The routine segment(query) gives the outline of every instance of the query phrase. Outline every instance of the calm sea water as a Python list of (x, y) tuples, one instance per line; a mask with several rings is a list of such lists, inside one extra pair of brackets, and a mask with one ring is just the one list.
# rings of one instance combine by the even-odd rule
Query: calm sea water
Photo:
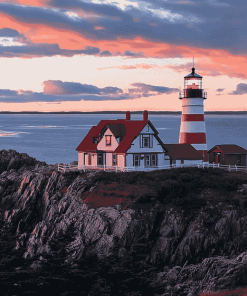
[[(77, 153), (76, 148), (92, 126), (97, 124), (102, 119), (125, 119), (125, 114), (110, 114), (62, 115), (47, 114), (37, 115), (15, 114), (4, 115), (6, 114), (0, 114), (0, 149), (13, 149), (19, 152), (24, 152), (38, 160), (47, 162), (48, 164), (65, 163), (69, 163), (77, 159)], [(215, 144), (237, 144), (247, 149), (247, 115), (205, 115), (206, 133), (208, 149), (212, 148)], [(148, 115), (150, 119), (158, 131), (161, 139), (164, 143), (178, 143), (181, 115)], [(143, 115), (132, 115), (131, 120), (141, 120)]]

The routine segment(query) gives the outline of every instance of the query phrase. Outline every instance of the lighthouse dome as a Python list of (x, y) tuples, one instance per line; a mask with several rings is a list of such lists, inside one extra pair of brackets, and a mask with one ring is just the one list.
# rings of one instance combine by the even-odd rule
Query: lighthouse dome
[(192, 71), (192, 72), (183, 78), (202, 78), (202, 76), (198, 75), (200, 74), (195, 73), (195, 69), (193, 66)]

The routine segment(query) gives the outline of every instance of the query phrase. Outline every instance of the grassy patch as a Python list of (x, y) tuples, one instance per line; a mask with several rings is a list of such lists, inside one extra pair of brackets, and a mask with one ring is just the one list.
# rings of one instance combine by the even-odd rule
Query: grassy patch
[(130, 172), (126, 173), (122, 172), (117, 173), (113, 172), (102, 172), (94, 176), (90, 181), (88, 189), (93, 186), (97, 185), (93, 191), (85, 195), (85, 198), (92, 207), (105, 206), (109, 206), (115, 204), (124, 204), (128, 203), (128, 207), (142, 207), (151, 203), (153, 205), (157, 203), (162, 206), (168, 205), (196, 209), (206, 205), (207, 201), (212, 201), (217, 204), (222, 201), (234, 204), (241, 204), (245, 207), (247, 204), (244, 200), (243, 195), (239, 200), (235, 197), (237, 193), (238, 187), (247, 182), (247, 175), (242, 173), (231, 173), (218, 169), (180, 168), (182, 169), (161, 170), (146, 172)]

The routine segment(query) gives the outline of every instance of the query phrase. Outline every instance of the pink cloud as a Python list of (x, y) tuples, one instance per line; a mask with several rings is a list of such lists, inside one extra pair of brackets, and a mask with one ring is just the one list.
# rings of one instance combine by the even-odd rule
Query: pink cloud
[(148, 69), (146, 70), (153, 68), (158, 68), (160, 67), (156, 65), (144, 64), (138, 64), (134, 65), (127, 65), (117, 66), (109, 67), (97, 68), (97, 70), (114, 69), (128, 70), (139, 69)]
[(21, 5), (34, 6), (43, 7), (47, 6), (50, 1), (51, 3), (51, 0), (1, 0), (1, 2), (14, 4)]
[(95, 28), (94, 26), (95, 30), (105, 30), (105, 28), (101, 26), (95, 26)]
[(177, 3), (182, 4), (191, 5), (195, 4), (191, 1), (177, 1)]
[[(87, 47), (93, 47), (97, 48), (101, 51), (114, 55), (124, 55), (130, 58), (146, 57), (161, 58), (191, 58), (193, 55), (198, 61), (198, 65), (202, 70), (201, 74), (214, 76), (221, 75), (227, 75), (230, 77), (247, 78), (247, 70), (246, 66), (247, 61), (247, 57), (243, 55), (234, 55), (222, 49), (211, 49), (199, 48), (182, 45), (174, 45), (163, 42), (157, 42), (146, 40), (140, 37), (136, 37), (132, 39), (122, 39), (118, 37), (116, 40), (100, 40), (90, 39), (81, 33), (76, 32), (66, 29), (57, 28), (42, 24), (37, 24), (21, 22), (0, 12), (0, 28), (8, 28), (16, 30), (26, 38), (30, 42), (34, 44), (51, 44), (58, 45), (61, 49), (70, 51), (77, 50), (81, 50)], [(182, 66), (169, 66), (177, 71), (183, 70)], [(146, 70), (150, 66), (141, 66)], [(33, 57), (27, 54), (22, 57)], [(99, 51), (94, 54), (99, 54)]]
[[(205, 76), (215, 76), (226, 75), (230, 77), (241, 78), (247, 78), (247, 71), (242, 71), (242, 73), (240, 72), (235, 71), (230, 62), (230, 61), (225, 60), (225, 64), (221, 64), (213, 57), (211, 57), (211, 61), (204, 61), (203, 58), (198, 57), (198, 61), (196, 63), (196, 68), (201, 70), (200, 71), (200, 75)], [(191, 63), (186, 63), (188, 64), (180, 65), (167, 65), (167, 67), (176, 71), (177, 72), (182, 72), (187, 71), (191, 67)]]

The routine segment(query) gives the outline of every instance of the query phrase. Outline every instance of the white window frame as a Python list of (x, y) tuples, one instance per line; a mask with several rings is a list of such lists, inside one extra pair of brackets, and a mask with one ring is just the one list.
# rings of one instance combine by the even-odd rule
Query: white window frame
[(105, 145), (107, 146), (111, 146), (111, 138), (112, 136), (110, 135), (106, 135), (105, 138)]
[(150, 166), (150, 155), (148, 154), (146, 154), (144, 160), (145, 158), (145, 166)]
[[(153, 166), (157, 166), (157, 154), (151, 154), (150, 165)], [(154, 161), (154, 165), (153, 163)]]
[[(140, 135), (140, 148), (153, 148), (153, 135), (151, 134), (144, 134)], [(146, 138), (147, 140), (147, 145), (144, 145), (145, 141)]]
[[(133, 157), (133, 166), (135, 167), (136, 166), (140, 166), (140, 155), (138, 154), (134, 154)], [(136, 165), (136, 162), (138, 162), (138, 165)]]
[[(150, 138), (146, 136), (143, 136), (143, 148), (150, 148)], [(146, 144), (148, 145), (145, 145)]]

